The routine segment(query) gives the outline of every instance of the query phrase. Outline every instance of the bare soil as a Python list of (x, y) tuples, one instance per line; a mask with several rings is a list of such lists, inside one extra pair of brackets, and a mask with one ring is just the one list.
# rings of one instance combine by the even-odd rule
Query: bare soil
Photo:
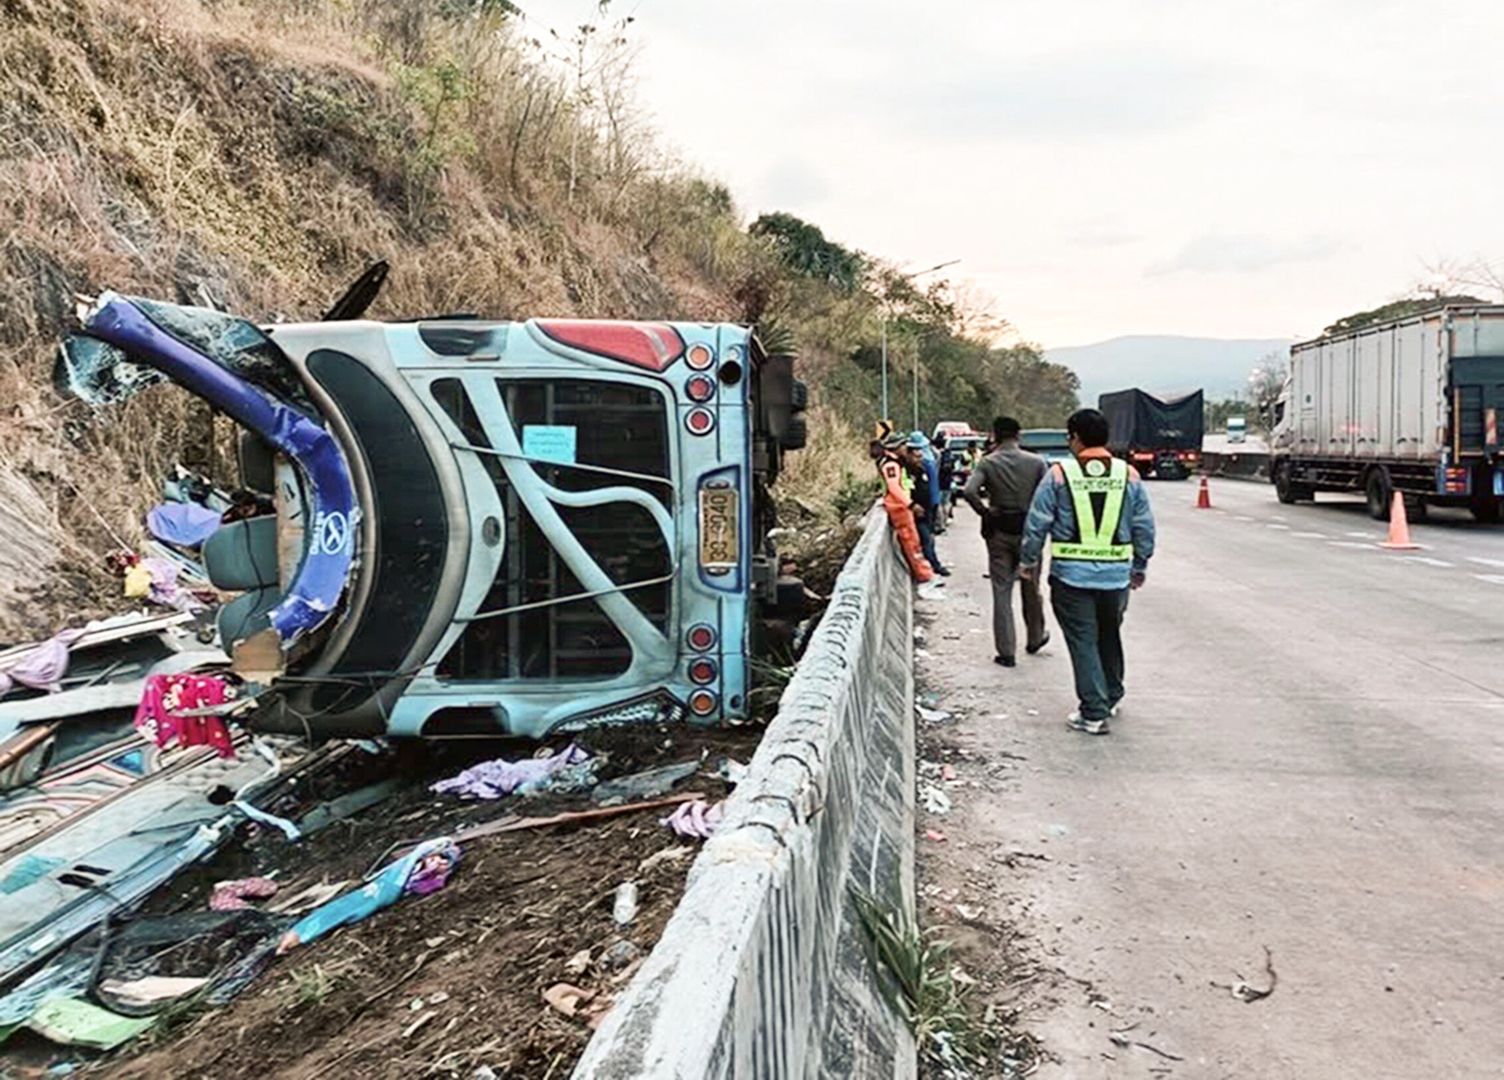
[[(575, 826), (552, 826), (473, 840), (448, 886), (427, 898), (410, 898), (279, 959), (228, 1007), (176, 1017), (93, 1068), (114, 1077), (363, 1077), (470, 1076), (483, 1066), (499, 1077), (567, 1076), (599, 1018), (657, 940), (681, 893), (695, 846), (678, 841), (660, 824), (661, 808)], [(428, 783), (506, 748), (491, 742), (458, 750), (452, 746), (401, 760), (402, 775), (411, 782), (384, 803), (294, 846), (263, 829), (231, 845), (212, 863), (167, 885), (149, 904), (154, 911), (202, 909), (214, 881), (277, 870), (285, 891), (362, 875), (396, 843), (442, 835), (502, 815), (540, 816), (591, 806), (587, 797), (465, 802), (427, 792)], [(724, 754), (746, 761), (761, 733), (755, 729), (656, 728), (593, 734), (581, 742), (612, 755), (603, 778), (688, 759), (707, 749), (705, 772), (678, 786), (722, 798), (726, 785), (710, 773)], [(359, 762), (317, 782), (321, 799), (379, 778), (379, 765)], [(631, 879), (640, 883), (640, 912), (626, 928), (614, 924), (611, 907), (617, 886)], [(545, 1002), (544, 990), (563, 981), (589, 994), (577, 1016), (566, 1016)], [(579, 971), (565, 965), (586, 950), (591, 961)], [(642, 870), (644, 859), (667, 850), (676, 854)]]

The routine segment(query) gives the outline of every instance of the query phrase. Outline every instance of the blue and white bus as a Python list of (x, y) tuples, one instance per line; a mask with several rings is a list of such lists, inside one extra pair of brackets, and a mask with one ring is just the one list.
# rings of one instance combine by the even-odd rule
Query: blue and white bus
[(199, 395), (241, 425), (238, 485), (263, 495), (270, 512), (224, 525), (203, 547), (204, 568), (221, 594), (236, 594), (217, 612), (218, 637), (256, 702), (247, 722), (256, 729), (317, 735), (437, 737), (505, 732), (534, 736), (594, 724), (689, 720), (713, 724), (747, 717), (761, 620), (793, 616), (804, 589), (779, 575), (769, 491), (785, 452), (803, 446), (805, 393), (787, 356), (767, 356), (746, 326), (555, 319), (503, 322), (466, 317), (400, 322), (367, 321), (356, 311), (328, 321), (260, 326), (221, 313), (105, 293), (82, 314), (82, 329), (63, 344), (59, 377), (84, 399), (105, 404), (164, 377)]

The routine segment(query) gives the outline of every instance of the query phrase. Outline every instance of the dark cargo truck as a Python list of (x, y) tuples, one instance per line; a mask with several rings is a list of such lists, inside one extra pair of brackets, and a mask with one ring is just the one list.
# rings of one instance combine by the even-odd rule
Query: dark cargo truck
[(1183, 395), (1161, 398), (1140, 389), (1134, 388), (1102, 394), (1097, 408), (1107, 417), (1110, 427), (1109, 447), (1114, 455), (1128, 460), (1144, 477), (1155, 476), (1164, 479), (1184, 479), (1200, 464), (1204, 426), (1203, 390), (1198, 390)]

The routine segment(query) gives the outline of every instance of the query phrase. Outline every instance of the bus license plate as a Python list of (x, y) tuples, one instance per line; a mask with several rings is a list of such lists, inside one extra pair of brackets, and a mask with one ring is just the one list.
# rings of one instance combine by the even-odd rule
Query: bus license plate
[(699, 527), (700, 531), (700, 562), (702, 567), (713, 572), (723, 572), (735, 568), (739, 561), (738, 514), (738, 492), (733, 487), (704, 488), (700, 492)]

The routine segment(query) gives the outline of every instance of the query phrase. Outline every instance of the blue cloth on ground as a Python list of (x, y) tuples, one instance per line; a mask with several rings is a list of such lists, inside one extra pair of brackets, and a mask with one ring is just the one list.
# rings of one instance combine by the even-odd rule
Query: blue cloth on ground
[(146, 514), (146, 524), (152, 534), (164, 542), (187, 548), (197, 548), (219, 528), (221, 517), (219, 513), (195, 503), (178, 503), (168, 502), (154, 507)]

